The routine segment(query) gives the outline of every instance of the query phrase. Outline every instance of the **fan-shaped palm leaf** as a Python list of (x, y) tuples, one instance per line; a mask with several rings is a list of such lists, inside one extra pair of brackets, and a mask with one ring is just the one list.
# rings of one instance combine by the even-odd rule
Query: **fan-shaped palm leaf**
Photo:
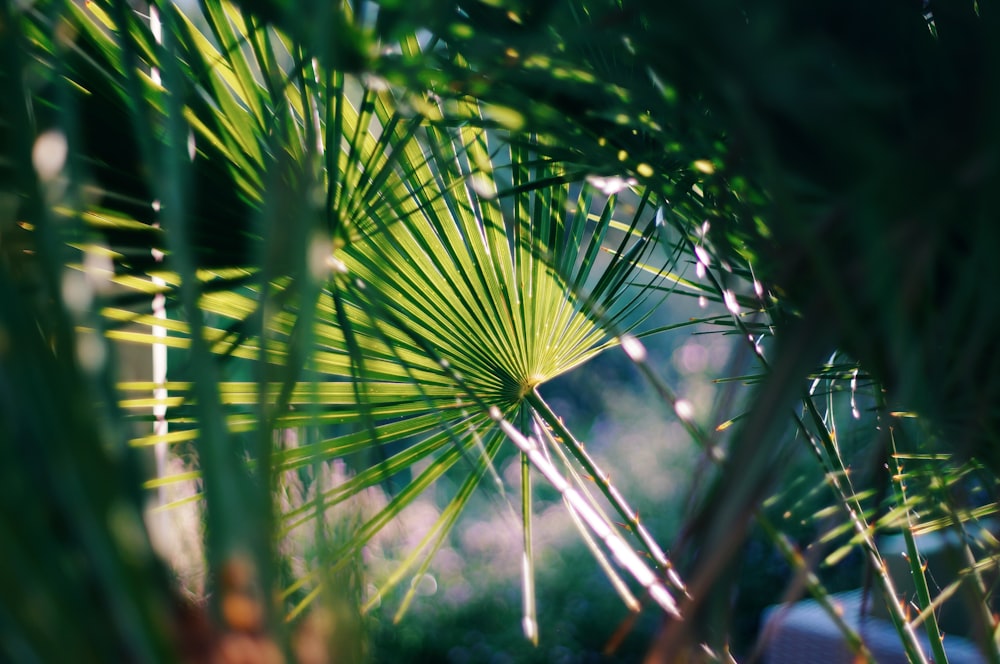
[[(150, 243), (145, 221), (107, 207), (89, 212), (94, 219), (111, 219), (142, 234), (108, 237), (122, 258), (116, 282), (137, 294), (166, 290), (168, 304), (181, 306), (171, 320), (140, 312), (142, 300), (126, 293), (104, 310), (112, 338), (145, 345), (164, 344), (179, 351), (169, 383), (126, 382), (123, 406), (138, 412), (165, 407), (171, 431), (140, 436), (137, 446), (196, 442), (215, 567), (224, 569), (241, 550), (250, 550), (263, 568), (271, 546), (258, 533), (299, 534), (304, 523), (323, 531), (326, 511), (380, 484), (390, 488), (388, 502), (332, 553), (334, 567), (341, 565), (447, 472), (466, 478), (421, 545), (385, 583), (391, 587), (416, 566), (418, 577), (485, 476), (500, 482), (493, 463), (508, 438), (565, 495), (570, 507), (663, 607), (674, 610), (670, 595), (594, 503), (584, 499), (588, 489), (540, 452), (552, 429), (620, 513), (659, 566), (667, 560), (618, 492), (542, 401), (535, 388), (590, 359), (642, 319), (648, 298), (658, 296), (638, 266), (655, 260), (656, 240), (645, 198), (623, 217), (610, 199), (551, 161), (531, 138), (504, 142), (473, 102), (439, 104), (418, 94), (401, 94), (378, 80), (327, 70), (303, 48), (224, 1), (205, 3), (206, 33), (176, 10), (165, 12), (162, 45), (137, 18), (123, 11), (75, 10), (94, 57), (83, 60), (109, 90), (101, 91), (128, 108), (140, 152), (164, 164), (163, 181), (149, 183), (165, 228), (166, 270), (155, 271), (164, 288), (145, 278), (153, 264), (136, 258)], [(286, 472), (312, 467), (353, 454), (353, 475), (333, 488), (314, 477), (310, 500), (270, 519), (270, 490)], [(315, 569), (289, 582), (292, 616), (318, 594), (324, 574)], [(219, 185), (237, 190), (239, 206), (220, 210), (203, 203)], [(282, 447), (274, 431), (297, 428), (316, 431), (305, 445)], [(522, 485), (526, 551), (530, 553), (530, 465), (524, 463)], [(402, 55), (419, 56), (420, 41), (411, 34), (399, 42)], [(162, 68), (162, 87), (145, 79), (141, 67)], [(187, 474), (155, 479), (155, 487), (192, 479)], [(252, 477), (239, 469), (237, 449), (249, 456)], [(263, 513), (234, 519), (247, 501)], [(225, 244), (234, 232), (244, 237), (233, 252)], [(525, 631), (536, 633), (529, 600)], [(532, 598), (530, 555), (525, 594)], [(148, 102), (129, 95), (144, 87)]]

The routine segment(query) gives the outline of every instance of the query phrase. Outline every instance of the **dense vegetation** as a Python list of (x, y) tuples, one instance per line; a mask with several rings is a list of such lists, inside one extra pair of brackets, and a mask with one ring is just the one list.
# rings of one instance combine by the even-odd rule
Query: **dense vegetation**
[[(471, 504), (513, 515), (522, 533), (521, 631), (533, 643), (550, 615), (536, 607), (534, 543), (541, 506), (562, 502), (628, 611), (661, 620), (648, 651), (654, 660), (726, 660), (752, 650), (731, 593), (742, 566), (781, 562), (783, 579), (838, 614), (823, 583), (846, 557), (867, 565), (910, 660), (947, 661), (936, 615), (944, 602), (965, 602), (983, 656), (1000, 663), (992, 590), (997, 541), (989, 529), (1000, 462), (1000, 311), (996, 190), (1000, 188), (1000, 17), (993, 2), (672, 2), (615, 0), (343, 2), (204, 1), (137, 8), (125, 2), (0, 2), (0, 493), (0, 653), (12, 661), (226, 661), (360, 661), (372, 655), (364, 635), (371, 612), (402, 618)], [(630, 477), (609, 476), (542, 392), (577, 367), (610, 356), (648, 383), (664, 411), (700, 456), (685, 488), (690, 509), (682, 526), (652, 534), (629, 502)], [(655, 334), (686, 328), (729, 336), (734, 354), (714, 407), (698, 409), (645, 345)], [(207, 576), (193, 582), (154, 553), (155, 519), (194, 507)], [(947, 580), (924, 574), (919, 534), (952, 531), (957, 564)], [(882, 533), (902, 533), (915, 595), (898, 592), (879, 549)], [(662, 322), (664, 307), (687, 295), (706, 306), (693, 318)], [(845, 639), (862, 661), (872, 659), (860, 636), (840, 620)], [(914, 634), (917, 626), (931, 637), (927, 653)]]

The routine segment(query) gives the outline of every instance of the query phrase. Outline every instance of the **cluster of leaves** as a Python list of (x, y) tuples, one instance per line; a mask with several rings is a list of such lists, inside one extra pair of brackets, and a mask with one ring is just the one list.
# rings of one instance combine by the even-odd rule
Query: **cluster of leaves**
[[(805, 440), (839, 521), (820, 530), (820, 542), (865, 551), (887, 598), (896, 595), (868, 523), (904, 530), (977, 522), (993, 504), (968, 513), (942, 486), (977, 483), (992, 489), (1000, 382), (991, 345), (1000, 312), (989, 293), (996, 276), (993, 186), (998, 177), (996, 20), (992, 4), (869, 7), (859, 0), (789, 8), (786, 3), (617, 1), (304, 3), (204, 0), (196, 11), (158, 3), (142, 15), (123, 2), (0, 3), (4, 190), (0, 191), (3, 387), (6, 505), (38, 486), (54, 497), (1, 522), (15, 562), (2, 572), (1, 644), (15, 659), (55, 660), (63, 647), (90, 661), (222, 658), (246, 642), (265, 654), (333, 638), (315, 622), (315, 603), (336, 585), (360, 587), (348, 572), (384, 529), (446, 475), (459, 479), (423, 538), (378, 585), (381, 595), (422, 577), (478, 487), (517, 516), (524, 532), (524, 632), (537, 639), (532, 544), (533, 483), (538, 475), (557, 491), (629, 608), (639, 609), (636, 588), (684, 622), (671, 622), (656, 652), (670, 658), (690, 638), (715, 657), (727, 657), (725, 573), (752, 519), (837, 621), (828, 595), (761, 502), (771, 495), (794, 445)], [(692, 488), (695, 509), (679, 544), (687, 587), (616, 487), (543, 399), (537, 387), (620, 344), (719, 472), (708, 489)], [(725, 304), (721, 323), (761, 367), (748, 409), (707, 432), (646, 359), (641, 326), (661, 299), (679, 291)], [(195, 482), (204, 511), (211, 601), (203, 616), (176, 599), (142, 522), (142, 448), (189, 450), (197, 464), (189, 473), (156, 473), (147, 489)], [(864, 452), (847, 450), (836, 435), (845, 398), (856, 417), (865, 394), (871, 397), (871, 448), (908, 470), (865, 480), (848, 471)], [(168, 376), (117, 384), (113, 342), (172, 352)], [(914, 538), (908, 538), (919, 605), (939, 661), (944, 655)], [(378, 487), (386, 498), (338, 533), (330, 515)], [(984, 635), (994, 631), (981, 570), (988, 557), (966, 569)], [(98, 605), (68, 636), (51, 636), (66, 620), (60, 597)], [(890, 612), (911, 660), (925, 658), (902, 609), (890, 600)], [(505, 487), (496, 465), (511, 454), (521, 457), (520, 487)], [(927, 426), (904, 445), (898, 416), (913, 413)], [(348, 458), (352, 474), (331, 484), (331, 462)], [(938, 501), (917, 500), (906, 481), (924, 481)], [(860, 637), (840, 620), (846, 640), (870, 659)], [(420, 584), (411, 582), (399, 605), (405, 610)], [(929, 450), (958, 455), (927, 463)]]

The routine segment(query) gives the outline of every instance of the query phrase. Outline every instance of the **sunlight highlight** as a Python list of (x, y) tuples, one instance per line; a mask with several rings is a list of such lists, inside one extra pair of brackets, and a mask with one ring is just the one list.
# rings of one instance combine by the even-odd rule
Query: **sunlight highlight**
[(723, 291), (723, 296), (724, 302), (728, 310), (735, 315), (740, 315), (740, 307), (733, 291), (727, 289)]
[(648, 356), (645, 346), (635, 337), (631, 335), (623, 335), (620, 340), (622, 348), (630, 359), (637, 363), (641, 363), (645, 362)]
[(586, 179), (589, 184), (597, 189), (606, 196), (611, 196), (638, 184), (636, 178), (623, 178), (620, 176), (606, 176), (589, 175)]
[(682, 398), (675, 401), (674, 408), (675, 412), (679, 419), (686, 422), (691, 422), (694, 418), (695, 413), (693, 403), (687, 399)]

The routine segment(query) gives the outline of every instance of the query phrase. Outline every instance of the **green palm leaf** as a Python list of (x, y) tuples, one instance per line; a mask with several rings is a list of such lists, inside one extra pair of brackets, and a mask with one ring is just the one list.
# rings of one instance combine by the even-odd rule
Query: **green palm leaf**
[[(971, 525), (997, 512), (994, 500), (957, 501), (951, 486), (996, 482), (979, 464), (995, 469), (990, 342), (998, 318), (990, 299), (990, 182), (997, 178), (988, 108), (994, 14), (986, 6), (871, 9), (838, 0), (801, 13), (778, 3), (519, 2), (277, 3), (266, 0), (205, 0), (189, 15), (166, 3), (141, 16), (124, 2), (0, 4), (1, 222), (0, 315), (12, 343), (40, 357), (39, 371), (0, 343), (0, 369), (25, 395), (3, 394), (14, 423), (0, 441), (54, 497), (2, 524), (16, 563), (0, 580), (17, 604), (0, 604), (0, 647), (51, 656), (51, 625), (72, 612), (33, 598), (35, 578), (43, 597), (72, 597), (78, 610), (96, 589), (100, 607), (124, 621), (122, 635), (91, 619), (66, 632), (82, 660), (164, 654), (169, 587), (140, 533), (127, 542), (141, 503), (129, 456), (170, 449), (189, 466), (147, 478), (164, 511), (196, 501), (204, 508), (213, 615), (227, 631), (272, 635), (341, 585), (360, 593), (352, 575), (365, 548), (379, 546), (388, 525), (429, 500), (443, 506), (415, 547), (378, 572), (369, 608), (397, 587), (399, 618), (478, 489), (523, 525), (524, 632), (536, 640), (533, 541), (536, 474), (554, 488), (626, 605), (636, 610), (635, 582), (670, 613), (684, 586), (619, 489), (541, 397), (539, 387), (619, 342), (721, 471), (689, 526), (693, 590), (684, 611), (726, 653), (723, 617), (731, 595), (718, 576), (750, 515), (831, 614), (858, 655), (870, 658), (860, 638), (838, 617), (828, 594), (768, 514), (786, 497), (772, 485), (792, 449), (781, 416), (801, 394), (806, 416), (792, 417), (825, 482), (791, 511), (828, 501), (808, 517), (830, 566), (861, 547), (889, 597), (896, 595), (873, 533), (902, 527), (921, 614), (915, 622), (889, 607), (912, 660), (923, 658), (911, 628), (926, 619), (936, 659), (946, 658), (934, 614), (960, 582), (932, 597), (914, 534), (949, 527), (958, 532), (983, 635), (993, 629), (983, 575), (995, 547), (972, 544)], [(724, 413), (717, 432), (739, 423), (725, 453), (648, 362), (640, 337), (703, 323), (746, 340), (760, 367), (727, 380), (758, 385), (747, 413)], [(844, 421), (861, 418), (855, 396), (869, 392), (882, 426), (869, 442), (893, 453), (886, 493), (862, 482)], [(112, 386), (105, 340), (170, 357), (170, 380), (160, 371)], [(723, 304), (730, 312), (642, 330), (652, 304), (676, 292)], [(877, 378), (893, 402), (922, 414), (959, 457), (908, 440), (911, 413), (888, 412)], [(92, 589), (84, 566), (52, 554), (61, 542), (42, 526), (66, 521), (76, 528), (62, 542), (98, 569)], [(496, 468), (520, 460), (520, 482), (505, 487)], [(74, 407), (62, 423), (45, 399), (46, 390)], [(132, 417), (131, 450), (121, 450), (120, 409)], [(25, 478), (7, 471), (4, 495), (25, 491)], [(168, 502), (162, 497), (185, 484), (195, 495)], [(26, 619), (9, 609), (30, 602), (39, 609)], [(812, 367), (836, 343), (836, 363)], [(78, 408), (98, 403), (100, 426)], [(659, 575), (633, 549), (644, 548)]]
[[(307, 548), (316, 544), (330, 510), (378, 487), (387, 492), (387, 502), (331, 551), (332, 568), (344, 566), (387, 525), (447, 473), (464, 478), (425, 540), (383, 583), (383, 593), (413, 573), (418, 579), (484, 478), (501, 506), (507, 501), (494, 465), (498, 456), (521, 453), (526, 565), (526, 632), (533, 637), (530, 466), (567, 493), (569, 506), (595, 539), (665, 607), (674, 611), (670, 595), (596, 504), (582, 499), (589, 491), (575, 466), (594, 478), (606, 477), (536, 393), (537, 386), (586, 362), (643, 320), (666, 272), (648, 268), (658, 260), (654, 220), (645, 197), (624, 216), (615, 202), (550, 157), (544, 143), (493, 128), (477, 104), (466, 101), (441, 102), (392, 89), (377, 79), (327, 69), (302, 45), (227, 2), (207, 2), (198, 20), (166, 10), (162, 45), (141, 21), (117, 7), (74, 9), (87, 55), (76, 75), (101, 83), (98, 92), (125, 106), (141, 152), (168, 165), (163, 182), (151, 181), (147, 195), (162, 206), (163, 233), (147, 231), (152, 214), (113, 204), (120, 196), (81, 211), (97, 233), (114, 224), (104, 237), (119, 260), (115, 282), (124, 290), (103, 309), (109, 337), (125, 343), (173, 348), (169, 383), (124, 382), (122, 406), (142, 420), (152, 407), (165, 408), (170, 431), (136, 436), (133, 446), (194, 445), (200, 464), (190, 472), (153, 478), (149, 488), (197, 480), (206, 498), (212, 566), (218, 571), (249, 549), (266, 588), (274, 542)], [(299, 615), (319, 593), (331, 569), (314, 569), (285, 581), (288, 616)], [(659, 566), (667, 561), (616, 488), (603, 478), (597, 484)], [(312, 497), (276, 514), (271, 493), (292, 472), (313, 471), (304, 493)], [(335, 487), (322, 487), (317, 469), (349, 456), (352, 474)], [(571, 453), (555, 464), (537, 453), (550, 428)], [(144, 312), (144, 297), (163, 291), (172, 314), (168, 320)], [(402, 57), (423, 58), (415, 35), (400, 37)], [(309, 431), (304, 445), (286, 447), (277, 431)], [(262, 511), (251, 520), (229, 519), (248, 500)], [(148, 84), (142, 72), (165, 66), (163, 88)], [(142, 256), (152, 247), (168, 251), (162, 268)], [(233, 206), (215, 206), (212, 196), (223, 188)], [(151, 92), (146, 102), (129, 94), (143, 85)]]

